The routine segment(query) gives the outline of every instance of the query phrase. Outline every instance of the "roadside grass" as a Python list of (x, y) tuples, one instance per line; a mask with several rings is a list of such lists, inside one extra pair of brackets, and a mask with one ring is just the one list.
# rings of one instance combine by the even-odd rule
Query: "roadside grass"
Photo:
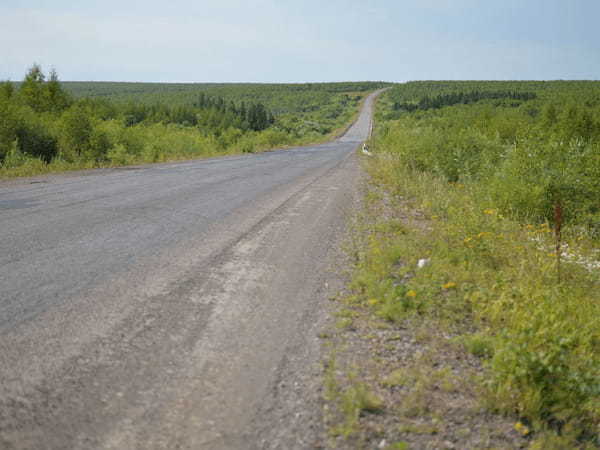
[[(480, 380), (484, 378), (483, 360), (468, 351), (461, 336), (472, 336), (475, 330), (470, 322), (453, 311), (435, 311), (425, 300), (425, 289), (421, 285), (416, 296), (415, 274), (417, 261), (423, 253), (423, 245), (434, 232), (430, 219), (399, 196), (391, 196), (373, 177), (365, 195), (364, 209), (357, 220), (346, 252), (355, 263), (349, 292), (338, 299), (339, 309), (337, 317), (352, 318), (352, 327), (336, 327), (328, 336), (333, 349), (325, 371), (326, 424), (330, 435), (329, 447), (343, 449), (366, 448), (404, 449), (421, 448), (519, 448), (527, 444), (527, 438), (514, 429), (514, 419), (491, 413), (482, 401), (483, 391)], [(410, 247), (413, 259), (403, 259)]]
[[(25, 155), (17, 151), (11, 152), (0, 167), (0, 179), (39, 175), (97, 168), (107, 168), (200, 159), (262, 152), (299, 146), (320, 144), (336, 137), (343, 128), (333, 131), (327, 135), (311, 135), (295, 138), (277, 130), (266, 130), (262, 132), (251, 133), (241, 138), (234, 144), (224, 146), (213, 138), (203, 136), (195, 130), (170, 127), (162, 125), (153, 125), (157, 129), (154, 137), (148, 139), (148, 143), (140, 145), (139, 151), (134, 152), (122, 145), (115, 146), (108, 154), (106, 160), (91, 160), (85, 159), (69, 161), (57, 157), (47, 164), (39, 158)], [(145, 129), (145, 135), (150, 132)]]
[[(476, 185), (452, 183), (438, 176), (409, 169), (398, 156), (377, 148), (378, 156), (367, 161), (372, 184), (366, 197), (366, 219), (356, 234), (352, 252), (356, 263), (348, 297), (344, 301), (344, 308), (355, 310), (350, 341), (361, 335), (371, 345), (361, 361), (340, 377), (347, 388), (338, 394), (338, 404), (344, 405), (355, 386), (364, 386), (386, 400), (384, 410), (393, 410), (394, 420), (372, 430), (354, 414), (344, 420), (340, 435), (365, 445), (392, 436), (417, 448), (434, 443), (446, 448), (595, 448), (600, 444), (600, 279), (597, 272), (575, 262), (563, 261), (558, 281), (553, 236), (548, 223), (524, 225), (499, 213)], [(565, 238), (570, 253), (589, 253), (589, 245), (575, 235)], [(390, 358), (379, 358), (378, 353), (392, 352), (402, 354), (413, 352), (412, 358), (390, 366)], [(401, 344), (408, 332), (413, 343), (404, 349)], [(461, 425), (452, 431), (447, 426), (457, 420)], [(423, 440), (423, 431), (439, 430)], [(483, 422), (497, 425), (484, 430)], [(367, 337), (386, 335), (386, 340)], [(460, 362), (448, 361), (448, 354)], [(403, 393), (394, 398), (395, 389)], [(391, 340), (390, 333), (399, 335)]]
[[(556, 106), (554, 97), (545, 94), (533, 103), (478, 102), (425, 111), (396, 110), (394, 99), (414, 100), (431, 94), (431, 89), (457, 89), (458, 83), (410, 83), (395, 87), (377, 102), (378, 127), (370, 146), (374, 156), (364, 160), (370, 179), (364, 198), (365, 206), (348, 252), (353, 261), (352, 281), (342, 307), (357, 310), (351, 329), (338, 329), (336, 337), (347, 353), (337, 352), (337, 381), (348, 390), (353, 381), (364, 383), (384, 401), (384, 412), (375, 417), (361, 416), (342, 444), (338, 437), (333, 443), (344, 448), (385, 448), (396, 440), (413, 448), (486, 448), (580, 449), (600, 448), (600, 252), (598, 248), (599, 130), (595, 104), (583, 102), (582, 92), (569, 91), (567, 84), (552, 86), (571, 104)], [(436, 430), (431, 436), (418, 432)]]
[[(97, 168), (108, 168), (144, 164), (148, 164), (201, 159), (250, 153), (256, 153), (299, 145), (307, 145), (313, 142), (321, 141), (322, 137), (300, 138), (296, 139), (275, 130), (267, 130), (263, 132), (250, 133), (231, 145), (217, 142), (214, 138), (201, 135), (197, 130), (180, 128), (158, 124), (141, 130), (142, 137), (134, 137), (136, 151), (132, 151), (130, 146), (118, 144), (109, 151), (106, 159), (100, 160), (78, 159), (67, 161), (58, 157), (47, 163), (38, 158), (23, 154), (16, 150), (8, 154), (0, 169), (0, 179), (39, 175)], [(135, 134), (135, 130), (128, 131), (129, 134)]]
[[(558, 280), (553, 237), (548, 223), (523, 225), (500, 214), (476, 185), (452, 183), (430, 174), (411, 171), (389, 154), (370, 164), (370, 172), (388, 191), (406, 198), (429, 218), (431, 232), (419, 239), (416, 235), (408, 239), (402, 234), (375, 239), (358, 271), (354, 286), (364, 297), (382, 299), (375, 307), (375, 313), (395, 322), (412, 313), (433, 315), (450, 324), (471, 323), (475, 328), (474, 334), (465, 338), (465, 346), (485, 362), (486, 376), (481, 383), (485, 390), (488, 407), (527, 420), (531, 433), (538, 432), (544, 439), (553, 434), (563, 439), (570, 437), (572, 446), (597, 444), (600, 418), (600, 277), (581, 264), (565, 261), (561, 265), (561, 276)], [(405, 265), (401, 273), (409, 274), (409, 279), (399, 287), (392, 282), (396, 271), (392, 263), (399, 253)], [(584, 253), (589, 249), (573, 236), (566, 243), (573, 254)], [(421, 269), (415, 269), (419, 258), (426, 258), (431, 262)]]

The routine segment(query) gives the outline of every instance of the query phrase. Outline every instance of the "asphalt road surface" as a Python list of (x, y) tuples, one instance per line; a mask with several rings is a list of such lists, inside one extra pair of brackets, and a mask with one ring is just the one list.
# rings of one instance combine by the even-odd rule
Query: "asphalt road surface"
[(85, 172), (0, 182), (0, 449), (175, 449), (311, 448), (319, 432), (317, 373), (320, 347), (317, 335), (335, 276), (332, 269), (348, 214), (354, 202), (359, 171), (354, 151), (368, 135), (371, 119), (372, 95), (354, 126), (340, 139), (324, 145), (235, 157)]

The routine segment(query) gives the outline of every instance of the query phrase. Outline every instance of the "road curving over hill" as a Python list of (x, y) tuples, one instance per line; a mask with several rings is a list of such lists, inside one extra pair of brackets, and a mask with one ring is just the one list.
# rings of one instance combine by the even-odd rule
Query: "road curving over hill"
[(0, 182), (0, 449), (188, 449), (310, 448), (319, 434), (318, 382), (320, 347), (317, 335), (336, 277), (332, 269), (349, 212), (355, 200), (359, 170), (354, 151), (369, 133), (374, 95), (368, 97), (358, 120), (341, 138), (327, 144), (244, 156), (86, 172)]

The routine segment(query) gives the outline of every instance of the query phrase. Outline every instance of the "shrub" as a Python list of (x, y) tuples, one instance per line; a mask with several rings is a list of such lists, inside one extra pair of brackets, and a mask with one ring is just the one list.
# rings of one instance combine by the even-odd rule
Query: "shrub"
[[(59, 127), (60, 131), (59, 140), (61, 157), (68, 161), (73, 161), (80, 158), (95, 153), (91, 148), (91, 141), (93, 133), (93, 128), (92, 123), (86, 111), (79, 107), (72, 107), (63, 113), (61, 118)], [(95, 145), (102, 147), (103, 144), (101, 136), (95, 135)]]
[(58, 145), (57, 141), (49, 132), (42, 122), (38, 119), (29, 114), (27, 114), (20, 120), (16, 130), (16, 136), (18, 140), (19, 150), (23, 153), (42, 160), (47, 163), (51, 161), (58, 153)]

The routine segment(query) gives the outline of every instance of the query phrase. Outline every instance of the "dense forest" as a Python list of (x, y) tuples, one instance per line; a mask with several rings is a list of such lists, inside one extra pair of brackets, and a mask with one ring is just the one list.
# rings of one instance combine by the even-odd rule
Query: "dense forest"
[(466, 92), (462, 91), (443, 94), (439, 94), (433, 97), (426, 95), (415, 102), (394, 102), (393, 107), (395, 111), (403, 110), (411, 112), (417, 110), (439, 109), (445, 106), (450, 106), (458, 104), (468, 104), (477, 102), (486, 99), (493, 99), (498, 100), (502, 99), (523, 100), (531, 100), (536, 98), (536, 94), (531, 92), (505, 91), (483, 91), (474, 90)]
[[(369, 246), (358, 265), (355, 285), (359, 300), (377, 316), (401, 327), (406, 319), (433, 324), (480, 363), (480, 373), (471, 378), (483, 407), (512, 417), (516, 430), (535, 448), (596, 448), (600, 443), (600, 295), (600, 82), (587, 81), (519, 82), (470, 81), (450, 82), (409, 82), (392, 88), (379, 100), (376, 126), (368, 167), (374, 183), (389, 196), (388, 204), (400, 205), (396, 217), (416, 217), (421, 224), (418, 228), (405, 221), (401, 226), (383, 217), (370, 237)], [(425, 413), (418, 419), (425, 424), (430, 420)], [(414, 390), (408, 387), (405, 392), (409, 399)], [(428, 262), (418, 270), (417, 261)]]
[(324, 104), (323, 97), (331, 98), (337, 94), (372, 91), (380, 87), (388, 86), (391, 83), (373, 82), (300, 83), (296, 84), (241, 83), (146, 83), (124, 82), (62, 82), (64, 89), (76, 98), (103, 98), (120, 103), (132, 101), (145, 104), (168, 103), (172, 105), (188, 104), (190, 98), (195, 98), (203, 93), (212, 97), (220, 97), (227, 101), (254, 103), (262, 103), (276, 115), (313, 109)]
[(320, 141), (344, 126), (355, 114), (364, 93), (381, 85), (377, 83), (343, 83), (310, 85), (227, 85), (199, 84), (89, 83), (61, 83), (55, 70), (46, 75), (38, 65), (34, 65), (19, 84), (6, 81), (0, 84), (0, 176), (15, 176), (71, 169), (184, 159), (234, 153), (259, 151), (276, 147)]

